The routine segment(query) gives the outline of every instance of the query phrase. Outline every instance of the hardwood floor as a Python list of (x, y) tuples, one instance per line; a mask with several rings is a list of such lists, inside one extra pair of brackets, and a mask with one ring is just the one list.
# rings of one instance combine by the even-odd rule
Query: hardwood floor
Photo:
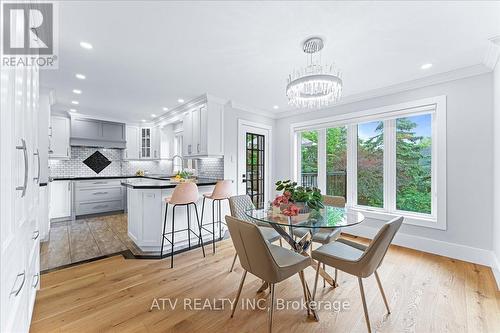
[[(162, 260), (149, 260), (127, 259), (117, 256), (41, 275), (41, 289), (37, 296), (31, 327), (31, 332), (107, 332), (266, 332), (267, 314), (265, 310), (242, 310), (241, 305), (237, 308), (234, 318), (230, 319), (231, 307), (224, 299), (234, 299), (243, 270), (237, 262), (234, 272), (228, 273), (235, 252), (230, 239), (218, 244), (217, 253), (213, 255), (207, 250), (207, 257), (203, 259), (200, 248), (175, 256), (175, 269), (169, 269), (169, 258)], [(500, 332), (500, 296), (490, 269), (486, 267), (399, 247), (392, 245), (379, 271), (392, 312), (387, 317), (382, 299), (373, 276), (365, 280), (365, 291), (373, 332)], [(274, 332), (366, 332), (362, 306), (357, 279), (345, 273), (339, 272), (339, 288), (324, 287), (319, 283), (317, 300), (346, 301), (351, 308), (340, 313), (324, 309), (319, 311), (320, 321), (316, 322), (307, 316), (304, 309), (277, 310), (274, 319)], [(279, 284), (276, 289), (276, 296), (285, 300), (301, 300), (303, 294), (300, 279), (296, 276)], [(261, 299), (264, 306), (267, 293), (255, 294), (261, 281), (248, 273), (242, 293), (242, 299)], [(198, 298), (220, 308), (225, 304), (224, 310), (194, 310), (194, 300)], [(314, 282), (314, 269), (306, 269), (306, 278), (311, 290)], [(172, 311), (167, 300), (164, 309), (160, 309), (163, 299), (180, 299)], [(184, 298), (191, 304), (192, 309), (183, 310)]]

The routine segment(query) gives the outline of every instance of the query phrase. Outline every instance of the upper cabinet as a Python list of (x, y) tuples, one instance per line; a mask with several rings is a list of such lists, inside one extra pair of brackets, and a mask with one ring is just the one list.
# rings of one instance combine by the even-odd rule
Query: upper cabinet
[(49, 154), (49, 158), (54, 159), (70, 159), (70, 119), (62, 116), (52, 116), (49, 137), (50, 149)]
[(78, 117), (72, 117), (71, 122), (71, 145), (96, 147), (115, 148), (125, 148), (126, 144), (126, 133), (125, 124)]
[(219, 103), (211, 101), (208, 98), (205, 102), (191, 109), (186, 112), (183, 121), (183, 156), (188, 157), (219, 156), (223, 155), (223, 114), (224, 106)]
[(148, 159), (152, 158), (152, 128), (148, 127), (142, 127), (140, 130), (140, 150), (141, 154), (140, 157), (143, 158)]
[(127, 159), (139, 159), (140, 157), (139, 134), (139, 127), (135, 126), (131, 126), (127, 125), (126, 128), (126, 148), (124, 154), (124, 158)]
[(129, 160), (146, 159), (154, 159), (167, 158), (161, 155), (161, 131), (160, 127), (142, 127), (130, 125), (126, 125), (126, 147), (124, 155), (124, 158)]

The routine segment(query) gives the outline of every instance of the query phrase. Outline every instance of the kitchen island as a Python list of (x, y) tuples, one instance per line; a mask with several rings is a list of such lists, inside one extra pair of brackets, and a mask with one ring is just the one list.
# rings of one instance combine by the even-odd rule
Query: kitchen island
[[(167, 180), (161, 180), (146, 178), (125, 179), (121, 183), (127, 190), (128, 235), (143, 252), (160, 252), (161, 244), (165, 211), (165, 198), (170, 196), (178, 183)], [(199, 216), (201, 220), (203, 194), (212, 192), (217, 180), (215, 179), (200, 178), (194, 181), (198, 186), (200, 195), (197, 203)], [(186, 229), (188, 209), (180, 206), (175, 209), (175, 230)], [(175, 233), (174, 251), (186, 248), (188, 244), (188, 231)], [(212, 223), (212, 205), (211, 200), (206, 200), (205, 208), (203, 216), (203, 224)], [(196, 223), (196, 213), (191, 205), (190, 213), (192, 230), (198, 234), (198, 227)], [(168, 205), (167, 230), (171, 230), (172, 222), (172, 205)], [(207, 230), (203, 230), (202, 234), (204, 243), (212, 242), (212, 236)], [(229, 214), (229, 207), (226, 200), (222, 205), (222, 217)], [(169, 242), (164, 243), (164, 254), (170, 252), (171, 248)], [(191, 233), (191, 245), (198, 245), (198, 239)], [(216, 240), (218, 237), (218, 225), (216, 231)], [(223, 224), (223, 233), (226, 228)]]

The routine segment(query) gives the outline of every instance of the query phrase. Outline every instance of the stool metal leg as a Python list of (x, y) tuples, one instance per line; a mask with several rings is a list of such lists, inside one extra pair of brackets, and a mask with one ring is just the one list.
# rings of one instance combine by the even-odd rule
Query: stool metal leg
[(215, 253), (215, 200), (212, 200), (212, 226), (213, 250), (214, 255)]
[(172, 231), (171, 248), (171, 268), (173, 268), (174, 252), (174, 227), (175, 215), (175, 211), (176, 205), (173, 206), (172, 219)]
[(199, 233), (199, 237), (201, 244), (203, 255), (203, 257), (205, 257), (204, 242), (203, 244), (202, 234), (202, 230), (201, 225), (202, 221), (201, 223), (198, 216), (197, 206), (196, 203), (193, 203), (193, 204), (195, 207), (195, 211), (198, 224)]
[(222, 239), (222, 226), (221, 209), (221, 200), (218, 200), (218, 214), (219, 230), (219, 240)]
[(164, 223), (162, 237), (161, 248), (160, 255), (160, 259), (162, 258), (163, 254), (163, 250), (165, 237), (166, 225), (167, 221), (168, 203), (166, 203), (165, 213), (164, 218)]
[(186, 205), (187, 216), (188, 232), (188, 249), (191, 249), (190, 234), (191, 236), (190, 219), (190, 212), (189, 205)]

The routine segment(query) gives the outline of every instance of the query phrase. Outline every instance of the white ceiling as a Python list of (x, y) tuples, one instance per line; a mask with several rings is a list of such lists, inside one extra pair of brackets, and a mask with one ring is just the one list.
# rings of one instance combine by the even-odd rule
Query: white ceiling
[[(178, 98), (188, 100), (206, 93), (271, 113), (290, 110), (285, 93), (286, 78), (291, 70), (306, 63), (300, 47), (303, 40), (310, 35), (321, 35), (326, 42), (322, 57), (323, 61), (335, 61), (343, 73), (345, 97), (419, 78), (481, 63), (489, 46), (488, 38), (500, 35), (500, 2), (405, 2), (282, 2), (218, 2), (70, 1), (60, 2), (59, 51), (59, 70), (47, 70), (42, 72), (42, 86), (56, 89), (58, 109), (69, 109), (71, 100), (77, 99), (81, 104), (76, 107), (81, 113), (130, 121), (149, 120), (151, 113), (161, 115), (163, 106), (176, 107)], [(80, 41), (91, 42), (94, 50), (85, 50), (78, 45)], [(84, 73), (88, 78), (83, 81), (74, 78), (75, 73)], [(433, 63), (433, 68), (426, 70), (419, 69), (423, 63)], [(82, 95), (75, 96), (71, 89), (82, 89)], [(279, 105), (279, 110), (273, 110), (273, 105)]]

